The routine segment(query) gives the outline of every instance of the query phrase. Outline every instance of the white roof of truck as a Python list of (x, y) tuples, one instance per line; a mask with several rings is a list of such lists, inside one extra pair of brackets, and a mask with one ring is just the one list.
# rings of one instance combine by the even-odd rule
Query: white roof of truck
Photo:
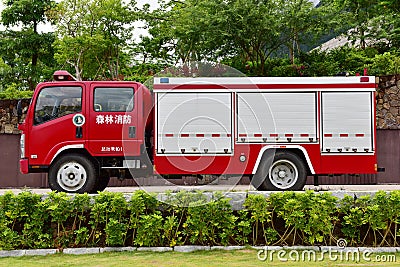
[(154, 78), (154, 91), (176, 90), (180, 91), (193, 90), (202, 90), (225, 91), (230, 90), (239, 91), (252, 89), (257, 90), (284, 90), (293, 89), (305, 91), (333, 91), (375, 91), (375, 76), (356, 76), (348, 77), (341, 76), (337, 77), (209, 77), (187, 78), (163, 77), (158, 77)]

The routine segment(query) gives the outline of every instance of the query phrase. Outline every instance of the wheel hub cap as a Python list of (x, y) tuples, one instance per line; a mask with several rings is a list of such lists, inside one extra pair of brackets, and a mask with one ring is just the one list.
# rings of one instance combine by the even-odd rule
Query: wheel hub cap
[(281, 171), (280, 170), (278, 174), (279, 178), (284, 178), (286, 176), (286, 172), (282, 170)]
[(57, 175), (57, 181), (61, 188), (62, 188), (67, 191), (76, 191), (80, 189), (85, 183), (87, 179), (87, 174), (85, 169), (80, 163), (74, 162), (65, 162), (59, 169)]
[(290, 161), (284, 159), (274, 162), (272, 165), (269, 172), (269, 178), (271, 182), (276, 188), (284, 190), (289, 188), (295, 184), (297, 182), (298, 178), (298, 174), (297, 167)]

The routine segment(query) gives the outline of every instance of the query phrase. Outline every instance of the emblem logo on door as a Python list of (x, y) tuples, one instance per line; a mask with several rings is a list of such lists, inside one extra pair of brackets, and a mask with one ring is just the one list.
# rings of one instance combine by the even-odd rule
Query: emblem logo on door
[(73, 120), (72, 118), (73, 123), (76, 127), (80, 127), (84, 125), (85, 123), (85, 119), (84, 115), (80, 114), (76, 114), (75, 116), (74, 114)]

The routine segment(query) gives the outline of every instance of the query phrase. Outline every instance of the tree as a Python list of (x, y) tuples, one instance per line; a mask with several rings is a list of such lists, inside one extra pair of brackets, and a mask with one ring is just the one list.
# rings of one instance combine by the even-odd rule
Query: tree
[(137, 19), (134, 13), (132, 7), (136, 4), (133, 2), (128, 5), (122, 0), (65, 0), (60, 2), (56, 10), (54, 10), (54, 19), (56, 24), (58, 40), (54, 43), (57, 51), (55, 57), (60, 64), (68, 64), (75, 70), (76, 78), (80, 80), (89, 78), (96, 79), (118, 79), (120, 71), (121, 65), (125, 64), (124, 60), (128, 60), (125, 54), (126, 49), (131, 38), (133, 28), (132, 23)]
[(283, 52), (285, 47), (289, 47), (294, 62), (294, 50), (300, 51), (300, 44), (308, 41), (310, 34), (314, 34), (320, 31), (321, 24), (315, 25), (320, 19), (320, 13), (313, 8), (312, 4), (305, 0), (275, 0), (271, 1), (261, 0), (186, 0), (184, 1), (167, 1), (161, 4), (160, 8), (152, 12), (144, 10), (147, 26), (152, 37), (143, 37), (143, 41), (147, 59), (150, 56), (154, 58), (160, 57), (169, 62), (175, 62), (185, 63), (192, 60), (198, 61), (205, 60), (217, 61), (222, 59), (233, 58), (238, 59), (251, 70), (253, 75), (267, 75), (266, 63), (269, 58)]
[(0, 32), (0, 56), (7, 67), (2, 80), (3, 88), (6, 88), (8, 84), (17, 83), (21, 86), (21, 89), (28, 89), (33, 90), (36, 84), (41, 80), (50, 78), (54, 67), (54, 54), (52, 46), (54, 39), (54, 34), (50, 33), (38, 34), (33, 33), (30, 29), (23, 29), (20, 31), (13, 31), (11, 30)]
[[(1, 32), (0, 49), (0, 55), (3, 59), (5, 63), (13, 69), (14, 77), (18, 79), (22, 84), (26, 83), (28, 88), (33, 90), (36, 84), (43, 75), (44, 65), (50, 65), (53, 63), (52, 56), (53, 58), (51, 45), (54, 40), (52, 33), (38, 33), (38, 24), (47, 22), (46, 12), (54, 6), (55, 2), (51, 0), (9, 0), (4, 1), (5, 7), (1, 14), (1, 23), (9, 29)], [(22, 30), (11, 30), (11, 26), (18, 26)]]
[(350, 30), (348, 34), (350, 38), (354, 44), (359, 42), (361, 48), (365, 49), (367, 45), (367, 40), (372, 38), (372, 33), (370, 27), (370, 23), (373, 18), (377, 16), (378, 6), (379, 0), (335, 0), (334, 2), (338, 9), (338, 14), (342, 19), (343, 25), (347, 25)]
[(330, 3), (322, 4), (316, 8), (314, 7), (312, 2), (308, 0), (292, 0), (288, 1), (281, 2), (281, 8), (284, 18), (283, 20), (284, 26), (282, 34), (287, 35), (287, 39), (288, 41), (286, 45), (289, 50), (289, 57), (292, 64), (295, 64), (295, 56), (299, 55), (303, 52), (301, 46), (302, 45), (309, 45), (318, 40), (326, 31), (332, 27), (335, 21), (331, 20), (333, 12)]
[(400, 19), (398, 15), (400, 11), (400, 0), (387, 0), (385, 1), (379, 1), (376, 11), (377, 11), (376, 17), (373, 18), (370, 23), (371, 34), (380, 44), (389, 48), (396, 48), (400, 47)]

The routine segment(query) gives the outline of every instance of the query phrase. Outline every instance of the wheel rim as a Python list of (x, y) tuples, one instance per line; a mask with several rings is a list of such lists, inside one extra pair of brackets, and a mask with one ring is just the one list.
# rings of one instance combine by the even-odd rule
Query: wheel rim
[(269, 178), (271, 182), (276, 188), (281, 189), (287, 189), (295, 185), (298, 179), (298, 172), (297, 168), (291, 161), (285, 160), (279, 160), (275, 162), (274, 162), (271, 167), (269, 171)]
[(60, 167), (57, 173), (57, 182), (60, 186), (60, 187), (66, 191), (70, 191), (71, 192), (76, 191), (82, 188), (86, 182), (87, 178), (87, 174), (85, 168), (80, 163), (74, 162), (66, 162)]

